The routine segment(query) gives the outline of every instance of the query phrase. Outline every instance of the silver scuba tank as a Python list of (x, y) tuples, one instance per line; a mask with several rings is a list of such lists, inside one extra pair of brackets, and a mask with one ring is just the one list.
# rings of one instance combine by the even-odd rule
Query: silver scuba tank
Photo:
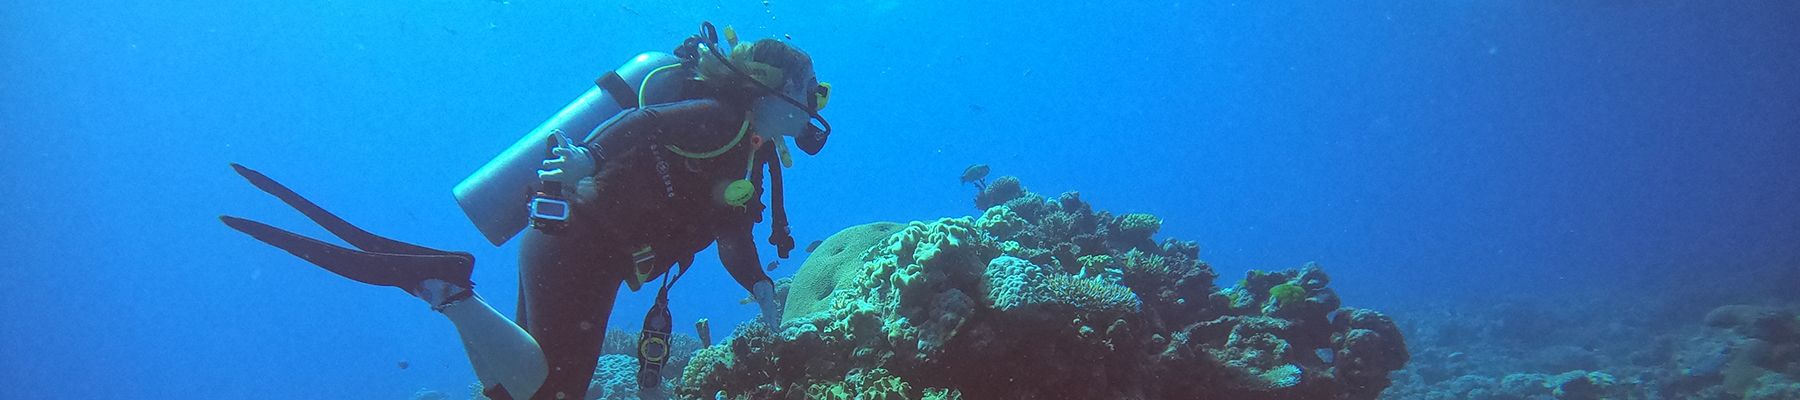
[[(530, 219), (528, 205), (532, 196), (543, 184), (536, 174), (544, 159), (544, 148), (550, 137), (558, 131), (585, 143), (596, 128), (620, 114), (623, 108), (612, 92), (602, 88), (598, 83), (459, 183), (452, 189), (455, 200), (478, 229), (493, 245), (500, 246), (528, 226)], [(679, 84), (683, 74), (659, 74), (646, 84), (645, 78), (652, 70), (680, 62), (676, 56), (662, 52), (645, 52), (634, 57), (614, 71), (634, 93), (620, 93), (627, 97), (642, 91), (645, 105), (679, 100)], [(625, 104), (635, 103), (637, 99), (629, 99)]]

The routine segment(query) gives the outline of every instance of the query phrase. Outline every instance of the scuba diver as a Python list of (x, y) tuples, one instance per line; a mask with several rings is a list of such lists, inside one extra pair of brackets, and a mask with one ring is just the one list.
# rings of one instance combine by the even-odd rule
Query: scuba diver
[[(724, 47), (711, 23), (702, 23), (700, 34), (690, 37), (671, 54), (648, 52), (601, 78), (591, 90), (455, 188), (457, 201), (495, 246), (523, 231), (519, 260), (520, 297), (516, 320), (508, 320), (476, 295), (470, 277), (474, 261), (469, 253), (438, 250), (377, 236), (348, 223), (259, 172), (233, 163), (239, 174), (302, 213), (357, 249), (345, 248), (246, 219), (221, 215), (224, 224), (353, 281), (400, 288), (449, 318), (456, 327), (486, 396), (496, 399), (584, 399), (606, 336), (608, 318), (621, 283), (634, 290), (656, 282), (659, 292), (638, 341), (639, 383), (645, 394), (660, 394), (672, 320), (667, 306), (668, 291), (692, 263), (694, 254), (717, 242), (721, 264), (759, 305), (762, 324), (778, 328), (780, 315), (771, 280), (761, 269), (751, 228), (762, 219), (765, 168), (768, 172), (772, 227), (769, 239), (783, 259), (794, 246), (783, 208), (781, 169), (791, 165), (786, 138), (810, 156), (818, 153), (830, 135), (830, 125), (818, 114), (827, 102), (831, 85), (816, 81), (809, 54), (785, 42), (771, 38), (740, 44), (729, 26)], [(579, 141), (568, 133), (587, 133)]]

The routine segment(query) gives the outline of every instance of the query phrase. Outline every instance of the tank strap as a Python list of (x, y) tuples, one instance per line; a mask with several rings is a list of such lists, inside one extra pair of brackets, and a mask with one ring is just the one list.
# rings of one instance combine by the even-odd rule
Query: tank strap
[(600, 88), (604, 91), (623, 109), (632, 109), (638, 107), (638, 95), (620, 75), (615, 71), (609, 71), (595, 81), (596, 86)]

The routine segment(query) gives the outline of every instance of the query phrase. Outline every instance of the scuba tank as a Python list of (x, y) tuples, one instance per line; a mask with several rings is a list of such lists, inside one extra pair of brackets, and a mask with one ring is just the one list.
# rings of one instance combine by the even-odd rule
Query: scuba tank
[(686, 77), (681, 74), (659, 74), (651, 79), (645, 79), (654, 70), (681, 62), (677, 56), (661, 52), (646, 52), (632, 58), (617, 69), (596, 80), (595, 85), (471, 174), (454, 187), (452, 193), (457, 203), (482, 234), (496, 247), (509, 240), (531, 223), (531, 210), (524, 206), (531, 202), (534, 193), (545, 192), (536, 173), (544, 159), (544, 145), (557, 132), (571, 133), (580, 145), (592, 140), (589, 135), (625, 110), (638, 107), (639, 93), (643, 94), (643, 103), (654, 104), (680, 100), (680, 84)]

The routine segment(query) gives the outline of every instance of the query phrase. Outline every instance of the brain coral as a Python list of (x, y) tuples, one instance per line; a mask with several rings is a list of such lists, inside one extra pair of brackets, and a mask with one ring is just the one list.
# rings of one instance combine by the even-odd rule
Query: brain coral
[(862, 269), (864, 255), (870, 248), (905, 225), (889, 222), (876, 222), (846, 228), (824, 240), (814, 252), (810, 254), (793, 278), (783, 314), (784, 321), (824, 310), (825, 306), (821, 303), (837, 289), (850, 283)]

